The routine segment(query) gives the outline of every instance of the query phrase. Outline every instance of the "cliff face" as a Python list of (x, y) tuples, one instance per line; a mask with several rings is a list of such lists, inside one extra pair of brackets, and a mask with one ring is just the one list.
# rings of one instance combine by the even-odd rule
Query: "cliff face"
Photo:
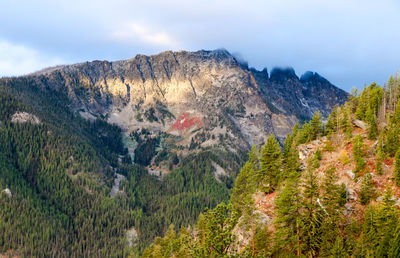
[(242, 66), (230, 53), (224, 50), (215, 51), (179, 52), (166, 52), (153, 56), (139, 55), (132, 59), (114, 62), (96, 61), (52, 68), (27, 76), (42, 87), (50, 88), (68, 95), (71, 101), (71, 108), (88, 118), (103, 117), (120, 126), (128, 133), (145, 128), (156, 134), (162, 132), (181, 137), (179, 145), (193, 149), (212, 147), (219, 148), (223, 146), (230, 151), (245, 150), (252, 144), (262, 144), (269, 134), (274, 133), (280, 140), (284, 138), (296, 121), (309, 119), (315, 111), (320, 110), (324, 115), (328, 114), (334, 105), (343, 103), (348, 95), (317, 74), (309, 72), (299, 78), (292, 69), (274, 69), (269, 77), (267, 70), (259, 71)]

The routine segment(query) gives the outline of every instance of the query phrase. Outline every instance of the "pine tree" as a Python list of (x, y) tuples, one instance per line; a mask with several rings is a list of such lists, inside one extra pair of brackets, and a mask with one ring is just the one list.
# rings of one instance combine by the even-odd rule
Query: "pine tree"
[(363, 205), (364, 205), (368, 204), (373, 197), (375, 193), (371, 175), (369, 173), (365, 173), (362, 179), (360, 191), (360, 200)]
[(261, 152), (260, 163), (260, 169), (258, 174), (258, 178), (261, 185), (262, 190), (267, 193), (274, 191), (278, 185), (280, 180), (280, 172), (281, 156), (281, 152), (280, 147), (273, 134), (271, 134), (268, 138), (266, 143), (263, 147)]
[(275, 248), (281, 255), (284, 249), (288, 254), (298, 253), (298, 256), (301, 252), (300, 234), (301, 222), (301, 216), (300, 212), (301, 206), (301, 198), (298, 184), (296, 178), (290, 178), (286, 180), (285, 185), (281, 191), (276, 199), (275, 204), (277, 217), (275, 221), (276, 228), (275, 237)]
[(376, 163), (376, 170), (379, 175), (382, 175), (383, 173), (383, 163), (385, 156), (385, 154), (383, 148), (383, 144), (382, 137), (379, 137), (377, 148)]
[(378, 132), (378, 131), (375, 114), (373, 112), (372, 108), (369, 106), (366, 113), (366, 119), (369, 125), (368, 138), (371, 139), (376, 139)]
[(346, 139), (351, 139), (352, 135), (352, 126), (350, 116), (351, 118), (351, 108), (346, 105), (346, 106), (341, 108), (340, 111), (340, 126), (345, 134), (346, 135)]
[(231, 206), (223, 203), (220, 203), (212, 210), (207, 211), (204, 215), (206, 228), (205, 233), (205, 244), (211, 257), (219, 256), (225, 256), (234, 240), (234, 236), (232, 232), (233, 229), (237, 223), (238, 219), (238, 213), (234, 210), (232, 210)]
[(376, 247), (376, 257), (387, 257), (390, 250), (390, 243), (393, 238), (395, 234), (395, 230), (398, 225), (398, 214), (392, 205), (394, 205), (393, 194), (391, 186), (387, 184), (385, 191), (382, 203), (378, 207), (376, 214), (376, 220), (375, 222), (378, 240), (375, 245)]
[(317, 176), (313, 167), (309, 163), (305, 176), (303, 186), (303, 199), (302, 206), (304, 210), (303, 219), (302, 217), (303, 224), (303, 228), (301, 233), (302, 237), (301, 238), (305, 246), (304, 247), (305, 252), (308, 256), (313, 257), (318, 256), (318, 253), (321, 246), (321, 234), (322, 236), (321, 227), (323, 215), (323, 210), (320, 203), (319, 196), (319, 192), (318, 181)]
[(386, 139), (385, 144), (384, 146), (385, 150), (390, 157), (393, 157), (396, 153), (399, 148), (399, 130), (398, 128), (393, 121), (392, 119), (387, 130), (386, 135)]
[(250, 225), (251, 229), (252, 246), (252, 250), (253, 256), (255, 251), (254, 247), (256, 224), (256, 217), (254, 213), (255, 207), (254, 200), (252, 196), (256, 189), (256, 173), (254, 169), (258, 167), (258, 159), (257, 154), (258, 150), (254, 145), (249, 154), (249, 159), (243, 167), (236, 180), (235, 185), (232, 192), (231, 201), (235, 208), (239, 211), (242, 216), (241, 225)]
[(338, 129), (338, 109), (339, 109), (336, 105), (332, 110), (329, 116), (328, 117), (326, 127), (326, 133), (329, 135), (337, 131)]
[(231, 199), (236, 209), (241, 210), (248, 204), (248, 195), (252, 195), (255, 191), (257, 186), (257, 178), (256, 178), (258, 170), (259, 165), (258, 154), (258, 150), (256, 146), (252, 146), (251, 150), (249, 153), (249, 158), (245, 165), (242, 168), (235, 181), (235, 184), (232, 193)]
[(400, 185), (400, 149), (396, 152), (395, 159), (395, 167), (394, 172), (395, 182), (399, 187)]
[(398, 225), (395, 231), (393, 239), (391, 240), (389, 253), (389, 257), (400, 257), (400, 225)]
[(400, 98), (397, 102), (394, 115), (393, 114), (392, 121), (396, 127), (399, 127), (400, 125)]
[(332, 251), (334, 250), (335, 244), (338, 244), (341, 239), (337, 239), (337, 236), (341, 233), (339, 228), (342, 218), (341, 214), (342, 208), (342, 203), (341, 188), (336, 184), (337, 178), (334, 167), (330, 167), (325, 171), (325, 175), (321, 185), (322, 195), (322, 201), (321, 201), (324, 213), (324, 218), (322, 222), (322, 253), (327, 256), (333, 255)]
[(284, 164), (285, 163), (287, 158), (288, 158), (288, 154), (291, 149), (293, 145), (296, 145), (295, 139), (297, 134), (299, 130), (299, 123), (298, 125), (297, 121), (292, 130), (292, 133), (288, 135), (286, 139), (284, 144), (282, 156)]
[(316, 111), (318, 112), (315, 112), (311, 121), (310, 122), (311, 129), (310, 134), (310, 139), (311, 141), (316, 139), (318, 135), (322, 132), (322, 115), (320, 111)]
[(357, 177), (358, 175), (358, 173), (362, 171), (364, 168), (366, 164), (365, 160), (363, 158), (363, 138), (360, 136), (362, 135), (358, 135), (354, 137), (353, 144), (353, 157), (356, 163), (356, 167), (354, 171), (356, 175)]

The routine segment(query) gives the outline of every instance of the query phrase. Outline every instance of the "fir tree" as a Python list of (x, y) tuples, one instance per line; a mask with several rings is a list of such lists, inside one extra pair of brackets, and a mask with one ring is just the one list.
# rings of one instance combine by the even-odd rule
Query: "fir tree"
[(400, 149), (396, 152), (395, 159), (395, 167), (394, 172), (395, 182), (399, 187), (400, 185)]
[(301, 237), (304, 244), (304, 250), (307, 255), (311, 257), (315, 257), (318, 256), (318, 253), (321, 246), (321, 227), (323, 215), (323, 211), (321, 205), (320, 206), (318, 181), (317, 176), (313, 167), (309, 165), (305, 174), (303, 186), (303, 199), (302, 206), (304, 210), (303, 219), (302, 217), (303, 224), (303, 228), (301, 233), (302, 237)]
[(385, 150), (390, 157), (393, 157), (396, 153), (399, 148), (399, 130), (398, 128), (393, 121), (392, 119), (387, 130), (386, 135), (386, 139), (385, 144), (384, 146)]
[(329, 135), (337, 131), (338, 129), (338, 109), (339, 109), (336, 105), (332, 110), (329, 116), (328, 117), (326, 127), (326, 133)]
[(318, 112), (315, 112), (311, 121), (310, 122), (310, 139), (311, 141), (316, 139), (318, 135), (322, 132), (322, 115), (320, 111), (316, 111)]
[(363, 138), (360, 136), (362, 135), (356, 135), (353, 141), (353, 157), (356, 163), (356, 167), (354, 171), (356, 175), (357, 177), (358, 175), (358, 173), (362, 171), (364, 168), (366, 164), (364, 159), (363, 158)]
[(376, 170), (379, 175), (382, 175), (383, 173), (383, 163), (385, 156), (385, 154), (383, 148), (383, 144), (382, 137), (379, 137), (377, 148), (376, 163)]
[(387, 185), (385, 191), (382, 204), (379, 205), (376, 214), (376, 218), (375, 225), (377, 233), (378, 240), (375, 245), (376, 247), (376, 257), (387, 257), (389, 253), (390, 249), (390, 242), (394, 237), (396, 229), (398, 225), (398, 214), (392, 205), (394, 205), (393, 194), (390, 185)]
[(374, 190), (374, 186), (373, 184), (371, 175), (369, 173), (365, 173), (362, 179), (360, 191), (360, 200), (363, 205), (364, 205), (368, 204), (373, 197), (375, 192)]
[(300, 236), (301, 220), (301, 216), (300, 212), (301, 206), (301, 198), (298, 184), (296, 178), (289, 178), (285, 183), (285, 185), (281, 191), (276, 199), (275, 204), (277, 217), (275, 221), (276, 228), (275, 237), (275, 247), (278, 252), (282, 254), (283, 249), (288, 253), (296, 253), (299, 255), (301, 252)]
[(373, 112), (372, 108), (369, 106), (366, 113), (366, 119), (369, 125), (368, 136), (369, 139), (376, 139), (378, 132), (378, 131), (375, 114)]
[(234, 240), (234, 236), (231, 232), (237, 223), (238, 219), (238, 213), (231, 209), (230, 205), (227, 205), (223, 203), (220, 203), (212, 210), (207, 211), (204, 215), (205, 221), (205, 244), (208, 251), (208, 255), (213, 257), (218, 256), (225, 256)]
[(341, 214), (342, 206), (341, 208), (342, 200), (341, 192), (340, 186), (336, 184), (337, 178), (334, 167), (330, 167), (325, 171), (325, 175), (323, 179), (321, 187), (322, 193), (322, 203), (324, 214), (324, 218), (322, 222), (322, 249), (323, 254), (328, 256), (333, 255), (331, 252), (340, 239), (337, 239), (337, 237), (340, 233), (339, 226), (342, 218)]
[(280, 147), (273, 134), (271, 134), (268, 138), (266, 143), (263, 147), (261, 152), (260, 163), (260, 169), (258, 174), (258, 178), (261, 185), (262, 190), (267, 193), (275, 190), (280, 180), (280, 172), (281, 156), (281, 152)]

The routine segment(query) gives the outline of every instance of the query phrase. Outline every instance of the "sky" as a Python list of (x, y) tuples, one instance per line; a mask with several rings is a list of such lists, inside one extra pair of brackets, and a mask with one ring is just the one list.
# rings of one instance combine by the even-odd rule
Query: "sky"
[(51, 66), (95, 60), (107, 60), (111, 61), (131, 58), (138, 54), (155, 54), (168, 50), (183, 50), (194, 51), (202, 49), (210, 50), (224, 48), (247, 61), (250, 66), (260, 70), (266, 67), (270, 71), (275, 67), (293, 67), (298, 76), (308, 70), (317, 72), (342, 89), (349, 91), (353, 86), (360, 88), (373, 82), (383, 85), (389, 77), (400, 70), (400, 0), (394, 0), (252, 0), (204, 0), (200, 1), (180, 0), (143, 0), (139, 1), (129, 0), (0, 0), (0, 77), (27, 74)]

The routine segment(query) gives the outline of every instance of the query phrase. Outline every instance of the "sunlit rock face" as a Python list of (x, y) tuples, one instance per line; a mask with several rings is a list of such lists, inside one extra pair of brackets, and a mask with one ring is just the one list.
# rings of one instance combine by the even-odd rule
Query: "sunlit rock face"
[(134, 59), (113, 62), (96, 61), (47, 69), (28, 76), (42, 86), (66, 93), (71, 100), (71, 108), (86, 118), (91, 119), (101, 117), (119, 125), (128, 133), (137, 129), (146, 128), (153, 132), (165, 132), (182, 137), (182, 146), (197, 143), (197, 148), (210, 146), (227, 148), (233, 150), (246, 149), (253, 144), (262, 144), (271, 132), (282, 141), (296, 121), (309, 119), (316, 110), (320, 110), (324, 115), (328, 114), (334, 105), (344, 103), (348, 94), (334, 86), (316, 73), (308, 72), (299, 79), (293, 69), (274, 69), (269, 77), (267, 70), (259, 71), (240, 64), (227, 50), (203, 51), (194, 52), (165, 52), (152, 56), (137, 55)]

